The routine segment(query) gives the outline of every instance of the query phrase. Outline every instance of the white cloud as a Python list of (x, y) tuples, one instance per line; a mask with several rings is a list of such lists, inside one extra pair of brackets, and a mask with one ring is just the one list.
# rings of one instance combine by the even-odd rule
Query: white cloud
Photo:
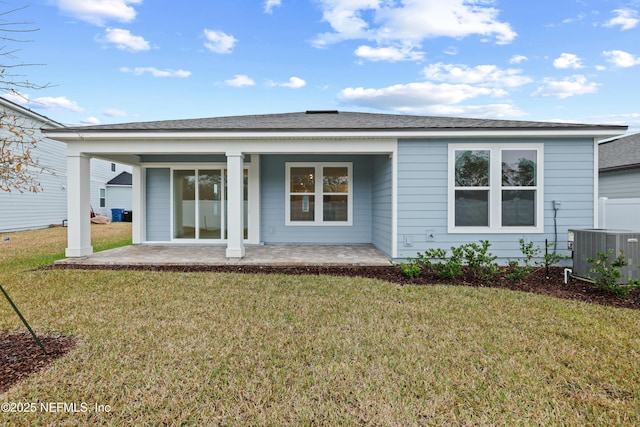
[(472, 35), (495, 38), (497, 44), (506, 44), (512, 42), (517, 35), (509, 24), (498, 19), (499, 10), (489, 6), (494, 2), (459, 0), (407, 0), (402, 3), (398, 2), (374, 0), (320, 0), (324, 20), (331, 25), (333, 32), (319, 34), (312, 43), (317, 47), (324, 47), (344, 40), (359, 39), (376, 41), (382, 47), (398, 43), (409, 44), (416, 46), (426, 39), (440, 37), (461, 38)]
[(124, 117), (128, 116), (128, 112), (115, 108), (109, 108), (105, 110), (104, 109), (103, 114), (110, 117)]
[(3, 97), (13, 102), (26, 107), (31, 107), (36, 109), (57, 110), (64, 110), (74, 112), (85, 112), (84, 108), (80, 107), (76, 102), (70, 100), (65, 97), (40, 97), (31, 99), (29, 95), (20, 93), (15, 93), (10, 92), (3, 95)]
[(638, 12), (634, 10), (630, 9), (617, 9), (611, 12), (617, 16), (608, 21), (603, 25), (607, 27), (612, 27), (619, 26), (621, 30), (628, 30), (636, 27), (640, 21), (638, 18)]
[(519, 64), (523, 62), (528, 60), (528, 58), (526, 56), (522, 55), (515, 55), (511, 57), (509, 61), (510, 64)]
[(619, 50), (613, 50), (611, 51), (604, 51), (603, 55), (607, 60), (610, 63), (617, 67), (626, 68), (634, 66), (640, 64), (640, 57), (635, 56), (627, 52)]
[(463, 84), (436, 84), (429, 82), (416, 82), (405, 84), (398, 84), (378, 89), (360, 87), (343, 89), (338, 95), (338, 99), (346, 104), (377, 108), (382, 109), (404, 111), (408, 109), (423, 108), (427, 106), (444, 105), (453, 105), (480, 96), (491, 96), (497, 92), (489, 88), (484, 88)]
[(131, 5), (141, 4), (143, 0), (54, 0), (60, 11), (71, 16), (93, 24), (103, 26), (107, 21), (114, 20), (121, 22), (132, 22), (136, 16), (136, 11)]
[(266, 0), (264, 6), (264, 12), (270, 14), (272, 13), (274, 7), (278, 7), (281, 6), (281, 0)]
[(303, 87), (306, 86), (306, 81), (298, 77), (293, 76), (286, 82), (280, 82), (282, 83), (274, 82), (269, 82), (268, 85), (274, 87), (284, 87), (294, 89), (298, 89)]
[(587, 15), (583, 13), (581, 13), (574, 17), (565, 19), (561, 22), (564, 24), (568, 24), (581, 21), (585, 19)]
[(627, 113), (625, 114), (615, 114), (594, 116), (590, 118), (590, 122), (598, 123), (618, 125), (627, 125), (634, 128), (640, 128), (640, 113)]
[(494, 119), (497, 118), (508, 118), (521, 117), (527, 114), (512, 104), (487, 104), (485, 105), (459, 105), (449, 106), (439, 105), (422, 108), (407, 109), (404, 112), (415, 114), (427, 114), (443, 116), (465, 117), (484, 118)]
[(192, 72), (179, 69), (179, 70), (166, 69), (162, 70), (158, 69), (154, 67), (139, 67), (131, 68), (127, 67), (120, 68), (120, 72), (130, 73), (138, 76), (147, 73), (151, 74), (154, 77), (172, 77), (185, 78), (190, 76)]
[(129, 30), (114, 28), (108, 28), (105, 32), (104, 38), (100, 39), (102, 42), (114, 44), (119, 49), (133, 51), (133, 52), (146, 51), (150, 49), (150, 43), (143, 38), (144, 37), (132, 35)]
[(443, 53), (447, 55), (454, 56), (458, 54), (458, 48), (454, 46), (450, 46), (444, 50), (443, 49)]
[(563, 80), (544, 79), (544, 85), (539, 88), (531, 95), (535, 97), (553, 97), (561, 99), (564, 99), (572, 96), (593, 93), (597, 92), (598, 84), (593, 82), (589, 82), (585, 76), (581, 75), (574, 75)]
[(235, 45), (238, 40), (236, 38), (221, 31), (205, 29), (204, 34), (207, 41), (205, 43), (205, 47), (214, 53), (227, 54), (231, 53)]
[(410, 60), (411, 61), (420, 61), (424, 59), (424, 52), (415, 51), (409, 46), (399, 48), (397, 47), (372, 47), (364, 45), (357, 48), (355, 52), (356, 56), (372, 61), (386, 61), (393, 62)]
[(225, 80), (225, 84), (228, 86), (235, 87), (240, 87), (251, 86), (255, 85), (255, 84), (254, 80), (249, 77), (245, 75), (235, 75), (233, 79)]
[(87, 118), (82, 120), (81, 121), (82, 124), (93, 125), (97, 125), (101, 123), (99, 119), (95, 117), (91, 116)]
[(531, 78), (521, 75), (522, 70), (516, 69), (501, 69), (494, 65), (480, 65), (475, 67), (471, 67), (464, 65), (459, 65), (438, 63), (429, 65), (423, 69), (423, 74), (428, 80), (432, 80), (457, 84), (473, 84), (490, 87), (518, 87), (532, 82)]
[(339, 101), (348, 105), (414, 114), (478, 117), (494, 118), (499, 117), (517, 117), (525, 115), (522, 111), (513, 105), (507, 103), (479, 105), (462, 105), (461, 102), (483, 96), (497, 96), (502, 95), (504, 91), (477, 87), (469, 85), (435, 84), (428, 82), (417, 82), (419, 83), (400, 84), (378, 89), (352, 88), (347, 88), (341, 91), (338, 96)]
[(585, 68), (582, 64), (582, 59), (576, 55), (567, 53), (562, 53), (559, 57), (554, 60), (553, 64), (555, 68), (562, 69), (570, 69), (568, 68), (574, 69)]

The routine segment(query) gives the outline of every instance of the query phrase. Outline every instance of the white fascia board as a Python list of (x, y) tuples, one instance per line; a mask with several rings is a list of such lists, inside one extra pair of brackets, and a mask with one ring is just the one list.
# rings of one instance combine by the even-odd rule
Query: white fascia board
[(161, 132), (132, 131), (128, 132), (89, 132), (67, 133), (53, 131), (45, 133), (51, 138), (66, 142), (83, 141), (126, 141), (193, 140), (222, 140), (233, 141), (238, 140), (247, 141), (256, 140), (260, 141), (311, 140), (342, 139), (340, 140), (379, 139), (433, 138), (467, 138), (474, 137), (478, 138), (523, 137), (529, 138), (542, 137), (573, 137), (606, 138), (625, 134), (624, 130), (599, 129), (497, 129), (437, 130), (411, 131), (350, 131), (262, 132), (217, 132), (203, 131), (183, 132), (179, 131)]
[(365, 154), (392, 153), (397, 145), (396, 139), (364, 139), (351, 139), (277, 140), (196, 140), (192, 139), (184, 140), (125, 140), (95, 141), (91, 140), (67, 142), (67, 153), (91, 153), (99, 157), (107, 157), (114, 154), (177, 154), (228, 153), (235, 152), (269, 154), (304, 153), (310, 154), (337, 153)]

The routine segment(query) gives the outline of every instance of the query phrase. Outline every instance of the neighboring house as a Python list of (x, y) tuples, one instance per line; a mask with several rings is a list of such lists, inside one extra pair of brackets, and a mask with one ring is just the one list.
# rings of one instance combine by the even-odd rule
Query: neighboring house
[(47, 136), (68, 143), (68, 170), (70, 175), (68, 257), (80, 257), (92, 253), (87, 207), (90, 192), (86, 183), (91, 170), (89, 159), (95, 155), (132, 166), (133, 244), (223, 244), (230, 259), (244, 256), (245, 245), (290, 243), (313, 244), (372, 244), (393, 259), (403, 259), (431, 247), (447, 248), (486, 238), (492, 242), (491, 251), (503, 260), (520, 255), (519, 238), (544, 244), (544, 240), (566, 239), (567, 228), (593, 228), (597, 222), (597, 141), (625, 133), (626, 126), (616, 126), (395, 115), (326, 111), (133, 123), (47, 130)]
[(124, 171), (106, 183), (106, 197), (105, 204), (110, 213), (112, 208), (128, 210), (132, 210), (132, 173)]
[[(38, 142), (31, 156), (39, 161), (42, 170), (33, 171), (43, 190), (37, 193), (12, 191), (11, 193), (0, 191), (0, 232), (49, 227), (51, 225), (61, 225), (67, 218), (67, 167), (66, 144), (43, 136), (40, 131), (41, 128), (62, 129), (63, 125), (48, 118), (0, 97), (0, 114), (19, 117), (24, 127), (34, 131)], [(123, 171), (131, 171), (130, 167), (95, 158), (91, 160), (91, 174), (86, 178), (91, 191), (87, 204), (88, 208), (95, 207), (97, 212), (100, 203), (100, 197), (108, 181)], [(7, 132), (3, 128), (0, 132)]]
[(612, 199), (627, 198), (640, 198), (640, 133), (637, 133), (612, 140), (599, 144), (599, 196)]

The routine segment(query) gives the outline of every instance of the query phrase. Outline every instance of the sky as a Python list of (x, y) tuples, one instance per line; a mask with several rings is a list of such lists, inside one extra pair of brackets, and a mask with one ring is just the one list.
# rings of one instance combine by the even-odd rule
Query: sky
[(46, 88), (19, 88), (18, 93), (4, 93), (4, 97), (64, 124), (94, 124), (323, 110), (628, 125), (632, 131), (640, 131), (640, 0), (305, 0), (33, 0), (0, 2), (0, 28), (15, 27), (38, 30), (12, 34), (19, 42), (0, 37), (4, 52), (14, 52), (0, 59), (4, 64), (25, 66), (11, 68), (30, 82)]

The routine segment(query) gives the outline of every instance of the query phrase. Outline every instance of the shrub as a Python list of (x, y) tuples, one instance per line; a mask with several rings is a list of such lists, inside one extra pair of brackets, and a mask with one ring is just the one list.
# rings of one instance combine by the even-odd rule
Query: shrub
[(534, 246), (533, 242), (526, 243), (524, 239), (520, 238), (519, 242), (522, 255), (522, 266), (518, 260), (510, 260), (508, 263), (510, 270), (506, 277), (511, 280), (523, 280), (533, 273), (533, 269), (532, 260), (539, 255), (540, 249)]
[(595, 281), (595, 285), (599, 288), (617, 296), (624, 296), (628, 294), (635, 288), (640, 286), (640, 282), (636, 280), (629, 281), (626, 283), (619, 283), (618, 279), (621, 279), (623, 275), (620, 268), (629, 264), (623, 252), (621, 252), (613, 261), (609, 262), (609, 257), (614, 254), (614, 250), (610, 249), (607, 253), (597, 252), (597, 259), (587, 257), (586, 261), (594, 266), (588, 270), (596, 275)]
[(488, 250), (491, 245), (488, 240), (480, 240), (480, 244), (475, 243), (471, 243), (461, 246), (464, 255), (464, 259), (472, 275), (481, 279), (490, 279), (501, 272), (498, 266), (494, 261), (498, 258), (488, 251)]
[(411, 259), (409, 259), (407, 263), (401, 262), (398, 267), (406, 277), (411, 278), (416, 278), (421, 274), (422, 270), (421, 266)]
[(526, 243), (522, 237), (519, 241), (522, 257), (518, 260), (512, 260), (508, 261), (509, 271), (506, 276), (509, 280), (524, 280), (534, 272), (534, 265), (547, 268), (557, 264), (562, 260), (568, 258), (568, 256), (549, 251), (554, 245), (554, 242), (547, 242), (546, 249), (541, 261), (532, 262), (535, 258), (539, 258), (542, 251), (541, 247), (535, 247), (533, 242)]
[(427, 249), (424, 253), (418, 253), (418, 257), (417, 262), (425, 266), (430, 271), (438, 277), (442, 279), (450, 280), (459, 276), (462, 272), (462, 265), (463, 251), (462, 247), (451, 247), (451, 256), (447, 257), (447, 253), (446, 249), (436, 248)]

